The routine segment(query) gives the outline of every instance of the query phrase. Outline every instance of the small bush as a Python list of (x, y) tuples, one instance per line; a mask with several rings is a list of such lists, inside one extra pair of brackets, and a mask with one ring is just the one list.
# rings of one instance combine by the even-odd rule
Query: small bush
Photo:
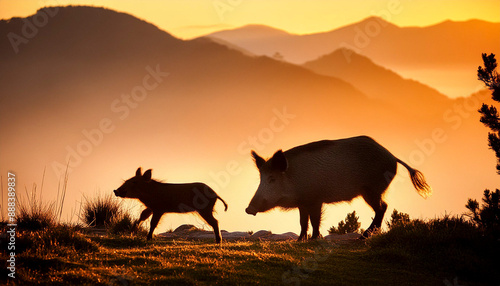
[(443, 218), (426, 221), (415, 219), (403, 224), (401, 223), (396, 224), (386, 233), (374, 237), (370, 241), (371, 246), (399, 246), (417, 251), (430, 248), (442, 244), (454, 243), (460, 240), (467, 240), (476, 238), (480, 235), (476, 227), (462, 218), (446, 216)]
[(33, 184), (31, 191), (26, 190), (26, 198), (22, 199), (18, 197), (18, 203), (16, 219), (16, 223), (21, 230), (29, 230), (34, 231), (41, 230), (56, 226), (59, 222), (64, 202), (68, 177), (66, 172), (64, 179), (58, 188), (57, 193), (56, 201), (48, 202), (42, 202), (43, 183), (43, 179), (45, 176), (45, 169), (42, 178), (41, 188), (38, 190), (39, 194), (37, 194), (37, 185)]
[(136, 224), (136, 220), (132, 218), (132, 216), (127, 212), (122, 212), (117, 216), (110, 222), (109, 229), (112, 234), (134, 234), (146, 235), (147, 231), (142, 225)]
[(391, 217), (390, 221), (387, 221), (388, 228), (390, 229), (398, 225), (402, 224), (406, 224), (410, 222), (410, 219), (409, 214), (401, 212), (399, 212), (395, 209), (394, 209), (392, 215), (391, 213)]
[(19, 204), (18, 213), (16, 219), (18, 227), (23, 230), (29, 230), (33, 231), (45, 229), (54, 226), (56, 222), (56, 217), (53, 205), (49, 204), (44, 204), (40, 203), (40, 204), (29, 205)]
[(87, 225), (93, 227), (105, 227), (111, 224), (113, 220), (120, 216), (122, 212), (120, 203), (114, 198), (110, 195), (102, 196), (98, 195), (95, 199), (91, 200), (86, 198), (83, 207), (83, 213), (81, 216), (82, 221)]
[(357, 216), (355, 211), (351, 212), (353, 213), (348, 213), (345, 219), (345, 221), (341, 221), (338, 223), (338, 227), (333, 226), (328, 230), (329, 234), (335, 234), (333, 233), (340, 234), (352, 233), (356, 233), (358, 232), (361, 225), (361, 224), (362, 223), (358, 222), (359, 217)]
[(74, 251), (78, 252), (87, 251), (98, 251), (98, 245), (97, 245), (84, 235), (78, 231), (78, 227), (61, 225), (38, 231), (24, 231), (19, 234), (18, 241), (15, 242), (20, 246), (19, 252), (27, 251), (39, 256), (44, 256), (51, 253), (64, 254)]
[(51, 227), (55, 225), (57, 221), (57, 214), (56, 206), (54, 202), (49, 203), (43, 202), (37, 198), (36, 189), (35, 185), (29, 195), (28, 193), (26, 199), (22, 200), (20, 198), (17, 210), (18, 212), (16, 216), (16, 222), (19, 228), (23, 230), (31, 230), (33, 231), (45, 229)]
[(488, 234), (490, 234), (497, 238), (500, 237), (500, 190), (497, 189), (495, 192), (491, 192), (488, 189), (484, 191), (483, 199), (483, 204), (479, 208), (479, 203), (475, 200), (469, 199), (465, 207), (469, 210), (469, 213), (467, 214), (476, 225)]
[(419, 220), (411, 220), (407, 223), (395, 224), (388, 232), (372, 236), (367, 242), (372, 253), (380, 259), (390, 254), (389, 258), (397, 256), (408, 260), (400, 262), (412, 265), (419, 265), (436, 271), (440, 270), (444, 272), (455, 272), (465, 278), (482, 281), (493, 281), (495, 271), (493, 266), (498, 264), (498, 257), (500, 257), (500, 246), (496, 240), (485, 236), (474, 224), (460, 217), (446, 216), (442, 218), (427, 221)]

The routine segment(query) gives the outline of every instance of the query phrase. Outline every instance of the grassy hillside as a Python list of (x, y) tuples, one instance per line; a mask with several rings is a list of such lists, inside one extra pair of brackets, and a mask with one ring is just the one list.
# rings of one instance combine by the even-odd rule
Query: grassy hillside
[[(2, 268), (0, 281), (9, 285), (45, 284), (114, 285), (252, 285), (258, 284), (269, 285), (463, 285), (489, 285), (491, 277), (474, 277), (482, 272), (466, 273), (475, 267), (487, 266), (484, 270), (493, 273), (494, 265), (489, 258), (472, 247), (467, 252), (456, 245), (446, 245), (439, 240), (432, 250), (409, 248), (395, 238), (406, 240), (408, 245), (414, 244), (403, 234), (415, 235), (410, 231), (392, 231), (375, 239), (338, 242), (322, 240), (308, 242), (282, 241), (226, 241), (220, 246), (211, 241), (196, 241), (174, 240), (157, 237), (151, 242), (146, 242), (143, 237), (93, 234), (74, 227), (60, 226), (51, 229), (21, 232), (16, 241), (17, 252), (16, 261), (16, 279), (7, 278), (6, 268)], [(456, 256), (466, 259), (463, 269), (454, 269)], [(447, 251), (437, 251), (451, 248), (456, 250), (452, 256), (435, 257), (432, 253), (443, 254)], [(495, 253), (495, 249), (489, 249), (490, 253)], [(418, 237), (422, 247), (422, 237)], [(458, 240), (463, 243), (465, 238)]]
[[(178, 284), (183, 285), (202, 284), (253, 284), (257, 283), (278, 285), (284, 282), (294, 285), (298, 282), (302, 284), (314, 284), (332, 282), (351, 285), (367, 284), (406, 283), (417, 285), (423, 282), (439, 284), (441, 277), (429, 277), (429, 273), (410, 273), (410, 269), (391, 263), (378, 263), (367, 260), (367, 248), (362, 242), (339, 246), (329, 243), (320, 244), (316, 242), (305, 243), (285, 242), (227, 242), (220, 246), (207, 242), (171, 241), (160, 239), (150, 242), (135, 238), (87, 236), (81, 238), (94, 247), (93, 251), (82, 251), (71, 246), (55, 246), (47, 252), (43, 247), (35, 247), (19, 256), (18, 275), (15, 281), (19, 284), (30, 283), (36, 284), (57, 283), (94, 284), (110, 285), (151, 284), (165, 285)], [(1, 275), (4, 280), (6, 275)]]

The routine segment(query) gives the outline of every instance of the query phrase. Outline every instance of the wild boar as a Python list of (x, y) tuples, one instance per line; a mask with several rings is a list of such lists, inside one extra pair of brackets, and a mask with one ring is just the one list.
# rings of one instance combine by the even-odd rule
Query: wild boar
[(310, 220), (313, 230), (311, 239), (317, 238), (320, 234), (319, 230), (323, 204), (349, 201), (361, 195), (367, 203), (375, 212), (375, 217), (368, 229), (363, 233), (363, 237), (368, 237), (375, 228), (380, 228), (387, 206), (382, 197), (397, 172), (397, 163), (403, 165), (409, 172), (411, 180), (418, 193), (425, 198), (431, 195), (432, 189), (428, 186), (422, 173), (414, 169), (396, 157), (370, 137), (362, 136), (337, 140), (327, 140), (315, 142), (296, 147), (284, 152), (280, 149), (267, 161), (258, 155), (255, 151), (250, 152), (260, 173), (260, 184), (245, 213), (253, 215), (278, 207), (286, 209), (299, 208), (301, 230), (298, 241), (307, 239), (308, 221)]
[(218, 221), (213, 216), (213, 209), (217, 199), (221, 200), (225, 207), (226, 212), (228, 207), (225, 201), (221, 198), (208, 186), (202, 183), (187, 183), (181, 184), (163, 183), (152, 179), (152, 170), (150, 169), (141, 174), (140, 166), (136, 171), (136, 175), (123, 183), (118, 189), (114, 190), (114, 194), (119, 197), (128, 198), (132, 198), (140, 200), (146, 207), (135, 224), (138, 224), (153, 215), (151, 222), (147, 240), (151, 240), (155, 229), (160, 219), (164, 213), (181, 213), (196, 212), (213, 228), (215, 236), (216, 243), (221, 243), (221, 237), (218, 225)]

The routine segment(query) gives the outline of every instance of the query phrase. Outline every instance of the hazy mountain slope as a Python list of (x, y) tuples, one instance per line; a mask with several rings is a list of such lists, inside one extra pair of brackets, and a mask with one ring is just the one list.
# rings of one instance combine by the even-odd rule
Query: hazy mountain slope
[[(3, 165), (39, 172), (46, 166), (50, 169), (54, 161), (65, 163), (70, 149), (76, 149), (86, 130), (96, 129), (103, 119), (109, 118), (117, 129), (102, 142), (114, 142), (111, 153), (135, 149), (136, 153), (126, 158), (145, 158), (143, 152), (165, 152), (175, 157), (185, 152), (190, 154), (189, 145), (201, 156), (211, 149), (217, 149), (219, 153), (226, 148), (234, 150), (243, 139), (269, 125), (269, 116), (273, 116), (273, 110), (286, 110), (303, 118), (303, 126), (314, 123), (318, 118), (340, 122), (352, 117), (347, 105), (369, 110), (369, 99), (351, 85), (342, 80), (316, 74), (304, 68), (263, 57), (251, 57), (206, 39), (183, 41), (175, 38), (152, 25), (128, 15), (100, 8), (78, 7), (61, 8), (26, 44), (21, 44), (17, 55), (8, 41), (8, 33), (21, 34), (25, 20), (15, 19), (0, 22), (0, 92), (0, 117), (3, 123), (0, 127), (1, 134), (6, 134), (1, 144), (2, 150), (13, 150), (1, 158)], [(147, 146), (146, 150), (139, 150), (136, 146)]]
[(398, 27), (380, 18), (372, 17), (359, 22), (327, 32), (305, 35), (299, 35), (287, 34), (278, 30), (271, 34), (271, 27), (259, 27), (250, 34), (247, 27), (216, 32), (206, 36), (219, 38), (242, 47), (256, 54), (261, 54), (271, 56), (276, 52), (280, 52), (286, 60), (295, 63), (302, 63), (313, 60), (323, 55), (328, 54), (342, 47), (350, 48), (384, 65), (438, 66), (443, 64), (462, 65), (472, 61), (477, 62), (477, 55), (486, 50), (496, 51), (500, 50), (500, 23), (493, 23), (477, 20), (462, 22), (447, 21), (433, 26), (423, 27)]
[[(171, 90), (182, 90), (182, 97), (189, 93), (196, 93), (200, 101), (208, 98), (210, 90), (216, 89), (227, 90), (232, 87), (239, 89), (246, 84), (253, 86), (256, 81), (261, 89), (267, 87), (276, 89), (287, 88), (289, 78), (301, 87), (295, 87), (292, 94), (286, 96), (298, 96), (309, 91), (312, 85), (318, 92), (318, 96), (336, 94), (332, 98), (352, 98), (362, 96), (352, 86), (340, 80), (319, 76), (299, 67), (266, 59), (252, 58), (218, 44), (202, 39), (184, 41), (177, 39), (147, 23), (136, 19), (132, 16), (102, 9), (85, 7), (59, 8), (57, 15), (28, 42), (19, 46), (19, 53), (15, 54), (9, 43), (5, 40), (8, 33), (22, 30), (23, 21), (19, 19), (0, 22), (0, 30), (4, 40), (0, 46), (1, 53), (3, 90), (16, 95), (3, 98), (7, 102), (23, 104), (23, 109), (29, 109), (31, 105), (35, 109), (40, 109), (40, 105), (59, 105), (69, 110), (71, 106), (83, 105), (82, 109), (93, 103), (104, 106), (104, 102), (111, 100), (136, 82), (140, 82), (148, 66), (154, 68), (159, 65), (161, 70), (169, 73), (170, 83), (160, 88)], [(267, 95), (261, 93), (250, 96), (255, 100), (261, 99), (270, 100), (279, 94)], [(89, 24), (82, 25), (82, 19)], [(164, 95), (169, 97), (177, 94)]]
[(321, 74), (340, 78), (352, 84), (357, 87), (368, 96), (374, 98), (387, 102), (403, 110), (413, 112), (415, 116), (422, 116), (422, 110), (425, 110), (425, 116), (435, 113), (441, 113), (444, 107), (450, 104), (451, 100), (444, 95), (429, 87), (416, 81), (402, 78), (401, 76), (394, 72), (377, 65), (372, 61), (366, 57), (356, 53), (354, 51), (344, 48), (327, 55), (321, 57), (316, 60), (305, 63), (303, 66)]
[(269, 27), (260, 27), (261, 37), (254, 31), (251, 37), (244, 37), (247, 32), (245, 28), (217, 32), (207, 36), (216, 37), (246, 49), (255, 54), (271, 56), (278, 52), (287, 61), (298, 64), (314, 60), (321, 56), (331, 53), (340, 48), (348, 48), (373, 60), (377, 63), (398, 73), (406, 78), (411, 78), (437, 89), (442, 93), (452, 97), (460, 97), (467, 96), (477, 90), (477, 82), (475, 76), (475, 70), (481, 63), (481, 53), (491, 53), (500, 54), (500, 23), (493, 23), (477, 20), (458, 22), (447, 21), (436, 25), (425, 27), (398, 27), (380, 18), (372, 17), (360, 22), (348, 25), (331, 31), (306, 35), (295, 35), (276, 32), (275, 37), (270, 37)]

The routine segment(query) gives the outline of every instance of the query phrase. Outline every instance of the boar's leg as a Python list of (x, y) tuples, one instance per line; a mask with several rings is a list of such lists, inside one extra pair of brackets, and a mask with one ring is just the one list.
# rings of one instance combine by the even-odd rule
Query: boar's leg
[(382, 224), (383, 218), (387, 208), (387, 204), (380, 198), (372, 200), (367, 200), (365, 197), (365, 200), (372, 208), (375, 212), (375, 216), (372, 223), (371, 224), (367, 230), (363, 233), (362, 238), (366, 238), (370, 236), (373, 231), (377, 228), (380, 228)]
[(163, 214), (164, 213), (154, 213), (153, 211), (153, 215), (150, 226), (150, 230), (147, 236), (147, 240), (151, 240), (153, 235), (154, 230), (158, 224), (160, 219)]
[(221, 243), (221, 237), (217, 219), (215, 219), (213, 215), (212, 210), (208, 210), (210, 211), (199, 211), (200, 216), (210, 225), (211, 225), (214, 231), (216, 243)]
[(134, 223), (133, 228), (134, 229), (142, 222), (151, 216), (153, 212), (151, 209), (147, 208), (144, 210), (143, 210), (141, 214), (139, 219)]
[(309, 213), (305, 207), (299, 207), (300, 221), (301, 228), (301, 232), (299, 236), (298, 241), (306, 240), (307, 239), (307, 235), (309, 219)]
[(320, 205), (318, 206), (311, 207), (311, 209), (309, 212), (310, 219), (313, 230), (312, 236), (311, 238), (312, 240), (317, 238), (321, 235), (319, 231), (321, 219), (322, 209), (322, 204), (318, 204)]
[(374, 226), (372, 227), (376, 228), (380, 228), (381, 227), (384, 215), (387, 209), (387, 204), (383, 201), (381, 199), (380, 203), (379, 208), (376, 212), (376, 214), (373, 222)]

